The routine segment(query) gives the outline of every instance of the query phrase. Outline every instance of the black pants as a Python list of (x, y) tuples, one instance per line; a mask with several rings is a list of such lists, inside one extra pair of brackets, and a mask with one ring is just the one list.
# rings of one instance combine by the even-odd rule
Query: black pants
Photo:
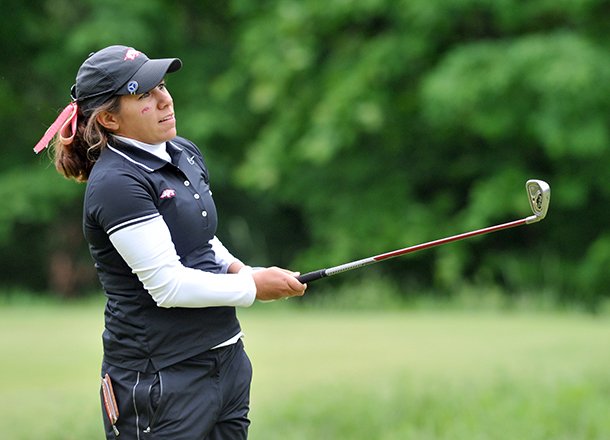
[(215, 440), (228, 439), (233, 440), (246, 439), (250, 422), (248, 418), (250, 386), (252, 374), (251, 363), (244, 350), (242, 341), (240, 341), (234, 345), (212, 350), (154, 373), (144, 373), (115, 367), (104, 362), (102, 366), (102, 376), (108, 373), (111, 378), (119, 410), (119, 418), (116, 424), (119, 434), (117, 438), (101, 403), (107, 440)]

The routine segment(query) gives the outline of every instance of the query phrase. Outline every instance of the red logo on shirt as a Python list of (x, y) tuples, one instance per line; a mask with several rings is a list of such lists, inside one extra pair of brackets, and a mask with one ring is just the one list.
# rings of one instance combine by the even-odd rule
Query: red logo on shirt
[(173, 189), (164, 189), (160, 197), (160, 199), (168, 199), (172, 198), (176, 196), (176, 191)]

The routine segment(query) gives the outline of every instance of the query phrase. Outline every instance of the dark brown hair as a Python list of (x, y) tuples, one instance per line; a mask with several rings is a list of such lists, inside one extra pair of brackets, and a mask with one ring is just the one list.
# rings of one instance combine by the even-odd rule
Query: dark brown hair
[(120, 109), (120, 96), (114, 96), (103, 104), (88, 112), (86, 117), (79, 108), (77, 129), (72, 143), (68, 144), (63, 143), (57, 134), (52, 143), (55, 166), (58, 172), (67, 178), (71, 178), (79, 182), (86, 182), (93, 166), (98, 158), (101, 151), (107, 144), (110, 132), (98, 122), (97, 117), (101, 112), (118, 113)]

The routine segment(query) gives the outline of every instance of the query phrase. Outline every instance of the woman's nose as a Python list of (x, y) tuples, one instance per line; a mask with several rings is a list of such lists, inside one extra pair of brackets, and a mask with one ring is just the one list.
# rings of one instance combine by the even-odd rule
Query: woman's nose
[(167, 106), (168, 105), (172, 104), (173, 100), (170, 94), (167, 90), (157, 90), (158, 95), (157, 98), (159, 107), (163, 108)]

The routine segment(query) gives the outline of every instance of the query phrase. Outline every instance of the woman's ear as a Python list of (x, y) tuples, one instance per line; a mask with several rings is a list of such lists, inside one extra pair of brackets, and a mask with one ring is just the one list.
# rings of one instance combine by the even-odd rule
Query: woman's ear
[(116, 115), (107, 111), (103, 111), (98, 114), (96, 118), (98, 122), (105, 128), (113, 133), (119, 129), (119, 123), (118, 119)]

